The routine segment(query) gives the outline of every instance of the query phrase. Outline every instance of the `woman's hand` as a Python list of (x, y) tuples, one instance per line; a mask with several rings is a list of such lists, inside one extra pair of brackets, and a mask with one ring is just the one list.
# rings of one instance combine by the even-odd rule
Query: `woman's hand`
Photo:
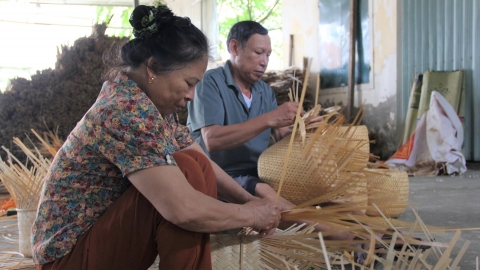
[(255, 195), (261, 198), (269, 198), (275, 202), (279, 208), (280, 212), (292, 209), (295, 205), (289, 201), (280, 196), (277, 197), (277, 192), (269, 185), (265, 183), (258, 183), (255, 188)]
[(253, 200), (245, 204), (245, 205), (250, 207), (253, 213), (254, 217), (254, 223), (252, 227), (253, 229), (258, 231), (262, 235), (269, 235), (273, 234), (278, 226), (281, 217), (279, 208), (273, 200), (267, 198), (263, 199)]

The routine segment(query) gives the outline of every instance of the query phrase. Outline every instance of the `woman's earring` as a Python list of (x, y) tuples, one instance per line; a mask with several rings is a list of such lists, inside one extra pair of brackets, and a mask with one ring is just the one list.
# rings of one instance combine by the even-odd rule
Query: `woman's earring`
[(149, 78), (148, 83), (151, 84), (154, 80), (156, 78), (153, 77), (151, 78)]

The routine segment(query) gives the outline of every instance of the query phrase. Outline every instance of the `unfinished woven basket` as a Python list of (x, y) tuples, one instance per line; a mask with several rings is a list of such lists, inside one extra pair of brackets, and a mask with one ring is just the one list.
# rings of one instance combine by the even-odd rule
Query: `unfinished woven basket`
[[(368, 205), (371, 206), (376, 205), (387, 218), (397, 218), (404, 212), (407, 206), (409, 193), (409, 180), (407, 172), (402, 171), (383, 169), (366, 169), (368, 181), (367, 180), (368, 192)], [(367, 215), (372, 216), (382, 216), (377, 210), (369, 208), (366, 212)]]
[[(366, 126), (356, 126), (352, 127), (342, 126), (331, 126), (321, 135), (310, 133), (306, 134), (305, 142), (302, 146), (301, 136), (296, 136), (292, 146), (285, 177), (280, 195), (295, 204), (300, 204), (327, 193), (343, 187), (347, 184), (354, 184), (357, 186), (329, 202), (355, 202), (363, 206), (367, 204), (366, 177), (361, 173), (368, 163), (369, 151), (368, 131)], [(290, 142), (290, 136), (287, 136), (264, 151), (259, 158), (258, 165), (258, 173), (260, 178), (274, 188), (278, 190), (287, 150)], [(308, 145), (313, 147), (307, 149)]]

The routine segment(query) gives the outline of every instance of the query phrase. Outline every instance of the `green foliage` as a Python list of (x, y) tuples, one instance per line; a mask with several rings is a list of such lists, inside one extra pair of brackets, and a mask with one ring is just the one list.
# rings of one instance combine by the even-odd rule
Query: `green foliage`
[(97, 23), (105, 23), (107, 26), (107, 34), (111, 36), (123, 37), (127, 37), (131, 36), (132, 30), (129, 21), (130, 14), (133, 12), (133, 8), (129, 7), (124, 7), (102, 6), (97, 6), (97, 15), (96, 19)]
[[(226, 52), (226, 42), (229, 30), (237, 22), (247, 20), (252, 20), (260, 23), (272, 33), (274, 31), (281, 31), (282, 27), (282, 9), (280, 0), (217, 0), (217, 10), (219, 27), (220, 51), (222, 52)], [(280, 57), (281, 53), (281, 46), (282, 40), (276, 39), (272, 39), (272, 44), (275, 57)]]

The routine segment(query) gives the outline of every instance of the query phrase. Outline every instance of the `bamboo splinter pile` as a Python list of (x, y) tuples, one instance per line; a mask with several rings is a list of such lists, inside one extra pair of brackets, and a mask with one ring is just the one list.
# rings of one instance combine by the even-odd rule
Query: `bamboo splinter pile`
[[(425, 226), (418, 216), (415, 223), (402, 222), (388, 219), (381, 211), (398, 206), (381, 205), (381, 209), (374, 203), (365, 205), (367, 179), (373, 176), (390, 176), (390, 170), (368, 171), (370, 154), (365, 148), (369, 143), (368, 139), (355, 139), (362, 117), (362, 109), (350, 126), (343, 126), (344, 117), (335, 113), (327, 114), (323, 122), (315, 124), (313, 131), (305, 126), (307, 121), (301, 117), (298, 110), (293, 128), (292, 135), (273, 145), (260, 156), (258, 164), (259, 177), (277, 190), (278, 194), (298, 205), (296, 209), (282, 213), (282, 221), (303, 220), (326, 225), (333, 229), (320, 233), (313, 233), (313, 225), (302, 229), (299, 225), (270, 236), (249, 235), (250, 229), (245, 230), (238, 236), (224, 235), (212, 236), (212, 260), (215, 269), (242, 269), (310, 269), (340, 267), (344, 269), (345, 265), (352, 265), (357, 269), (373, 269), (375, 264), (381, 264), (386, 269), (454, 269), (464, 252), (460, 252), (456, 259), (448, 258), (460, 232), (460, 230), (450, 244), (429, 241), (432, 231), (444, 232), (444, 229)], [(302, 103), (306, 88), (304, 83), (299, 101), (298, 87), (289, 93), (290, 99)], [(347, 232), (355, 236), (355, 240), (330, 240), (331, 235)], [(374, 212), (382, 218), (351, 214), (359, 211)], [(383, 187), (376, 185), (373, 189), (377, 198)], [(313, 206), (323, 202), (335, 202), (328, 206)], [(423, 240), (413, 237), (414, 234), (423, 233)], [(360, 195), (364, 196), (363, 202), (353, 199)], [(309, 68), (304, 79), (308, 82)], [(461, 249), (465, 250), (468, 246), (467, 242)], [(445, 248), (446, 252), (442, 253), (439, 248)], [(431, 264), (431, 260), (436, 260), (436, 264)], [(223, 259), (228, 258), (226, 264)]]
[(43, 183), (43, 179), (50, 165), (50, 160), (43, 157), (36, 148), (36, 154), (26, 147), (18, 138), (14, 138), (14, 143), (21, 148), (28, 157), (32, 164), (30, 167), (21, 163), (8, 149), (2, 146), (2, 148), (8, 153), (8, 160), (5, 162), (0, 159), (0, 180), (2, 181), (12, 197), (15, 201), (17, 208), (22, 209), (36, 209)]
[[(282, 214), (282, 220), (295, 220), (302, 219), (325, 223), (330, 225), (335, 229), (321, 233), (313, 233), (313, 226), (295, 225), (283, 231), (279, 230), (272, 236), (261, 236), (247, 228), (239, 235), (223, 234), (211, 236), (212, 262), (214, 269), (326, 269), (342, 269), (346, 266), (351, 265), (358, 269), (374, 269), (373, 265), (383, 265), (383, 269), (455, 269), (468, 246), (469, 242), (465, 242), (456, 258), (452, 258), (451, 250), (456, 246), (461, 230), (452, 229), (448, 231), (455, 231), (455, 235), (449, 243), (432, 242), (424, 239), (432, 239), (432, 233), (445, 233), (446, 229), (424, 225), (417, 214), (417, 220), (413, 223), (396, 220), (383, 219), (349, 214), (359, 207), (346, 204), (342, 204), (318, 208), (309, 207), (287, 211)], [(340, 231), (347, 231), (357, 236), (359, 240), (329, 240), (331, 235)], [(365, 263), (361, 264), (355, 261), (355, 253), (366, 253)], [(369, 248), (363, 248), (359, 245), (371, 244)], [(420, 235), (423, 241), (412, 237)], [(380, 238), (378, 234), (386, 235)], [(421, 249), (416, 247), (421, 244)], [(333, 196), (329, 194), (325, 197)]]
[[(2, 146), (7, 153), (8, 160), (5, 163), (0, 157), (0, 179), (7, 189), (11, 196), (14, 200), (17, 208), (17, 212), (19, 233), (19, 252), (26, 257), (31, 257), (33, 253), (31, 243), (31, 228), (36, 216), (36, 212), (40, 196), (43, 186), (44, 178), (49, 168), (51, 161), (43, 156), (35, 146), (33, 153), (20, 139), (15, 137), (13, 141), (26, 155), (32, 166), (27, 166), (27, 164), (22, 164), (8, 149)], [(34, 132), (37, 137), (39, 135)]]

